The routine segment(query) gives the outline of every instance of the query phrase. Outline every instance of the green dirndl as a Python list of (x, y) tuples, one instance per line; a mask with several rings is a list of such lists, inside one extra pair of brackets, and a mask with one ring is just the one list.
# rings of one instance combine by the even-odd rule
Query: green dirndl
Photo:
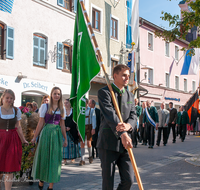
[(34, 180), (37, 179), (50, 183), (55, 183), (59, 181), (60, 179), (61, 172), (62, 154), (62, 144), (63, 146), (61, 129), (59, 125), (49, 124), (47, 124), (43, 129), (40, 135), (39, 143), (38, 144), (35, 155), (33, 163), (32, 172), (32, 176)]

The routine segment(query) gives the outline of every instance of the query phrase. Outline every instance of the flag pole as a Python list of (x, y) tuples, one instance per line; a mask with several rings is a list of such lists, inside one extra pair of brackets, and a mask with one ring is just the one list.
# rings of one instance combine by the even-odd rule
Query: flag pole
[[(102, 56), (98, 47), (98, 45), (92, 28), (87, 12), (84, 5), (83, 0), (79, 0), (80, 3), (86, 20), (87, 22), (88, 27), (95, 47), (95, 52), (97, 52), (98, 56), (98, 63), (99, 61), (103, 70), (108, 87), (111, 93), (112, 100), (116, 111), (120, 121), (121, 122), (123, 123), (123, 121), (117, 102), (112, 88), (107, 72), (106, 74), (105, 64), (104, 66)], [(135, 174), (139, 189), (142, 190), (143, 190), (143, 186), (141, 180), (136, 163), (135, 159), (133, 155), (132, 149), (130, 148), (126, 149), (128, 150), (129, 156), (134, 170)]]

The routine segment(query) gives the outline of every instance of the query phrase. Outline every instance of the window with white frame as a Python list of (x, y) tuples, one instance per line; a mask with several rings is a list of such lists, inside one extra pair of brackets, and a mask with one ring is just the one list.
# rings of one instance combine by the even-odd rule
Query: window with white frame
[(194, 81), (192, 81), (192, 92), (195, 92), (196, 88), (196, 82)]
[(184, 91), (187, 92), (187, 79), (184, 79)]
[(166, 84), (165, 84), (168, 89), (170, 86), (169, 82), (170, 84), (170, 77), (168, 73), (165, 73), (165, 80)]
[(47, 49), (47, 41), (46, 37), (42, 36), (44, 35), (38, 34), (34, 34), (33, 37), (33, 64), (39, 66), (45, 67), (46, 65), (46, 59), (47, 55), (46, 57)]
[(111, 38), (118, 39), (118, 20), (115, 19), (111, 17), (111, 29), (110, 27), (111, 33)]
[(169, 56), (169, 42), (165, 42), (165, 54), (168, 58)]
[(149, 84), (153, 84), (153, 69), (148, 69), (148, 82)]
[(153, 51), (153, 34), (149, 33), (148, 34), (148, 49)]
[(178, 90), (179, 90), (179, 77), (177, 76), (175, 76), (175, 89)]
[(179, 60), (179, 47), (177, 46), (175, 46), (175, 59), (178, 60)]
[(71, 45), (59, 42), (57, 42), (57, 56), (58, 54), (57, 59), (57, 69), (63, 70), (63, 71), (67, 72), (71, 72), (72, 66), (72, 47)]
[(57, 0), (57, 4), (62, 7), (72, 12), (76, 12), (77, 10), (77, 0)]
[(11, 27), (4, 24), (0, 22), (0, 59), (14, 59), (14, 28)]
[(101, 12), (98, 10), (94, 8), (92, 8), (92, 28), (95, 30), (100, 32), (100, 29), (101, 25), (100, 27), (101, 19)]

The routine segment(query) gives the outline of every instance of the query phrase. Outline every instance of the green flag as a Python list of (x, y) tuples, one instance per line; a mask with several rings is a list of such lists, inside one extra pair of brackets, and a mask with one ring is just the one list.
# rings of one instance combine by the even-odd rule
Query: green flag
[(80, 2), (78, 0), (77, 5), (77, 12), (75, 21), (74, 34), (73, 54), (72, 61), (72, 77), (71, 90), (70, 99), (71, 105), (73, 108), (73, 120), (77, 123), (79, 131), (80, 134), (83, 141), (85, 141), (85, 94), (89, 91), (90, 87), (90, 83), (93, 78), (100, 72), (100, 66), (97, 60), (95, 52), (92, 44), (91, 41), (85, 21)]

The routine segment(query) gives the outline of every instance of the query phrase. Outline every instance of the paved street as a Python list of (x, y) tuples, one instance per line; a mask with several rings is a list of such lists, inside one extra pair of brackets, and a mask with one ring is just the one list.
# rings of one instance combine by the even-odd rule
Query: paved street
[[(182, 189), (189, 190), (200, 190), (200, 167), (188, 163), (184, 160), (190, 157), (200, 155), (200, 145), (199, 147), (200, 138), (192, 135), (186, 137), (185, 142), (181, 142), (178, 138), (176, 143), (172, 144), (171, 136), (166, 147), (162, 146), (159, 147), (155, 146), (153, 150), (139, 144), (137, 149), (133, 149), (134, 154), (139, 170), (143, 184), (145, 190), (155, 190), (162, 189), (169, 190), (167, 189), (184, 190)], [(78, 158), (75, 163), (67, 165), (62, 167), (62, 173), (60, 182), (54, 185), (54, 190), (94, 190), (101, 189), (101, 172), (100, 163), (99, 159), (95, 159), (93, 164), (90, 165), (88, 161), (86, 161), (86, 165), (82, 167), (78, 166), (79, 160)], [(33, 189), (37, 189), (37, 182), (31, 186), (27, 183), (18, 183), (16, 182), (13, 187), (13, 189), (20, 189), (26, 190)], [(116, 188), (119, 181), (118, 169), (115, 178), (115, 186)], [(132, 190), (138, 189), (137, 185), (136, 180), (131, 189)], [(49, 185), (45, 183), (45, 190)]]

